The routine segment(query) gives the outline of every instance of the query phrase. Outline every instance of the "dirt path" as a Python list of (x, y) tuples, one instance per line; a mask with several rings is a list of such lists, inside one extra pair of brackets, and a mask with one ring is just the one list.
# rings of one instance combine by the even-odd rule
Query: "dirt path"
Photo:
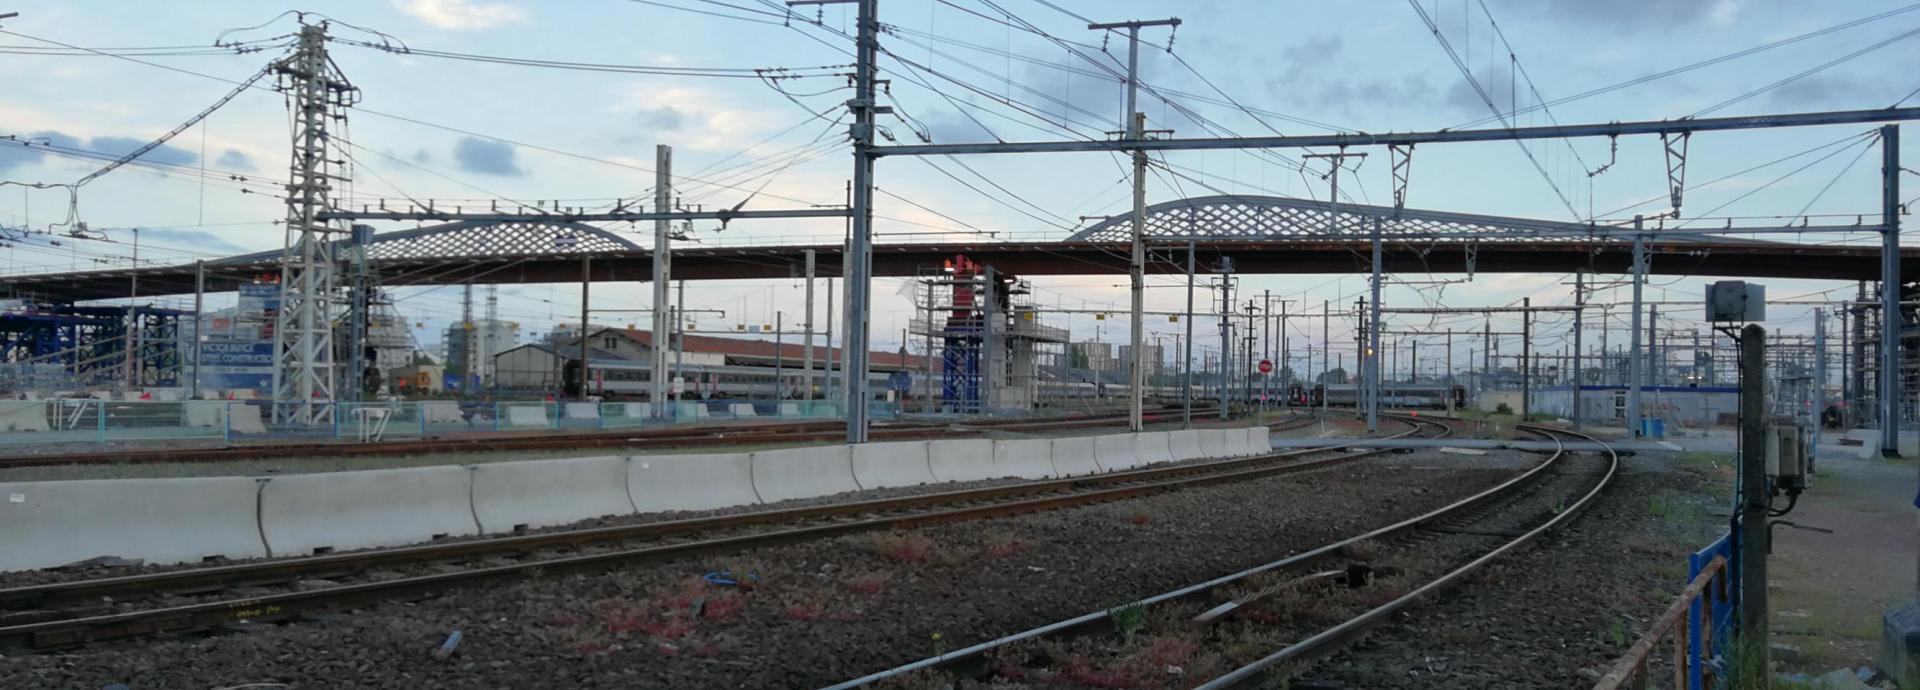
[(1843, 666), (1877, 665), (1883, 611), (1915, 601), (1916, 553), (1914, 496), (1916, 469), (1913, 461), (1864, 460), (1824, 453), (1818, 464), (1820, 475), (1786, 520), (1834, 530), (1833, 535), (1777, 527), (1772, 562), (1772, 629), (1774, 642), (1798, 648), (1798, 652), (1774, 655), (1790, 670), (1817, 673)]

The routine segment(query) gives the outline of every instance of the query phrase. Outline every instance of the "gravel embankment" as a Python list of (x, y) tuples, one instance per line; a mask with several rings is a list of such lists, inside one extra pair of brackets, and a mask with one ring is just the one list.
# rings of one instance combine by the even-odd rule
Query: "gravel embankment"
[[(1626, 460), (1614, 486), (1569, 526), (1389, 626), (1374, 632), (1366, 643), (1304, 672), (1293, 684), (1293, 688), (1464, 688), (1513, 689), (1589, 687), (1684, 587), (1686, 556), (1724, 532), (1724, 523), (1711, 512), (1725, 500), (1708, 494), (1705, 483), (1693, 474), (1673, 470), (1668, 455), (1644, 453)], [(1657, 659), (1671, 654), (1663, 645)]]
[[(850, 537), (588, 576), (564, 576), (340, 613), (286, 626), (257, 626), (223, 635), (104, 645), (76, 652), (0, 658), (0, 684), (9, 687), (93, 688), (117, 682), (139, 689), (278, 683), (297, 688), (378, 687), (432, 688), (523, 687), (789, 688), (817, 686), (1238, 570), (1439, 506), (1512, 475), (1508, 470), (1450, 469), (1363, 463), (1331, 470), (1199, 489), (1049, 513), (933, 527), (904, 533)], [(699, 576), (713, 571), (752, 572), (751, 589), (708, 585)], [(457, 653), (441, 661), (431, 651), (456, 629), (464, 634)]]

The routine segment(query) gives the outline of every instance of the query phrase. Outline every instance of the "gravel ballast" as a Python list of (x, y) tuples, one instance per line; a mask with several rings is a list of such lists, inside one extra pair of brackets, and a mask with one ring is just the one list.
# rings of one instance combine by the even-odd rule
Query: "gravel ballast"
[[(594, 575), (556, 577), (332, 614), (289, 625), (247, 626), (222, 634), (104, 645), (73, 652), (0, 658), (0, 684), (9, 687), (98, 687), (119, 681), (134, 689), (280, 683), (290, 687), (579, 687), (768, 688), (815, 687), (1256, 565), (1437, 507), (1512, 476), (1510, 469), (1451, 469), (1441, 456), (1424, 465), (1362, 463), (1331, 470), (1191, 490), (1041, 514), (835, 539)], [(442, 660), (432, 653), (456, 629), (462, 634), (456, 651)], [(747, 587), (711, 585), (700, 576), (723, 571)]]

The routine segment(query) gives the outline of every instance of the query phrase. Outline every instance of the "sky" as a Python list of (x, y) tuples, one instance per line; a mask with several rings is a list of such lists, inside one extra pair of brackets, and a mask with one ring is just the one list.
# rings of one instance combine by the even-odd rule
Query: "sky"
[[(761, 0), (573, 0), (342, 0), (305, 7), (260, 2), (99, 2), (18, 2), (0, 37), (9, 97), (0, 100), (0, 137), (115, 157), (186, 122), (281, 54), (299, 19), (284, 10), (312, 10), (331, 22), (331, 57), (363, 96), (339, 134), (353, 161), (347, 204), (432, 198), (476, 205), (559, 199), (580, 206), (650, 195), (655, 144), (674, 147), (677, 195), (688, 205), (781, 209), (843, 202), (851, 172), (844, 122), (852, 7), (805, 8), (796, 22)], [(1910, 5), (1898, 2), (1801, 3), (1782, 0), (1419, 0), (1292, 1), (881, 0), (885, 135), (904, 143), (1093, 138), (1120, 127), (1124, 36), (1084, 28), (1091, 21), (1180, 18), (1181, 26), (1143, 31), (1141, 107), (1151, 127), (1191, 137), (1499, 126), (1492, 112), (1567, 97)], [(106, 239), (30, 238), (0, 250), (0, 274), (128, 266), (137, 227), (143, 265), (278, 248), (289, 143), (286, 102), (271, 91), (248, 90), (163, 146), (79, 189), (77, 216)], [(1904, 11), (1837, 32), (1515, 116), (1516, 126), (1887, 107), (1920, 87), (1905, 65), (1920, 57), (1920, 11)], [(877, 243), (962, 239), (1057, 239), (1130, 206), (1124, 160), (1109, 153), (882, 159), (877, 168)], [(1414, 153), (1408, 207), (1562, 220), (1623, 218), (1667, 209), (1666, 167), (1658, 138), (1421, 146)], [(1700, 225), (1775, 223), (1808, 213), (1841, 224), (1879, 209), (1879, 162), (1866, 125), (1702, 134), (1691, 139), (1684, 215)], [(1149, 203), (1223, 193), (1328, 198), (1325, 162), (1299, 163), (1295, 152), (1213, 151), (1156, 156)], [(1388, 306), (1570, 304), (1569, 276), (1544, 274), (1398, 275), (1383, 299)], [(726, 311), (702, 318), (702, 331), (800, 316), (798, 281), (733, 281), (690, 287), (688, 308)], [(703, 246), (840, 242), (845, 226), (835, 219), (696, 222), (691, 236)], [(531, 333), (578, 317), (577, 285), (502, 286), (500, 314)], [(72, 183), (103, 163), (0, 142), (0, 183)], [(1240, 288), (1308, 304), (1348, 305), (1367, 287), (1363, 276), (1246, 276)], [(1033, 278), (1034, 301), (1046, 306), (1126, 310), (1125, 276)], [(0, 185), (0, 225), (44, 230), (68, 216), (65, 189)], [(460, 311), (459, 287), (395, 291), (423, 347)], [(1385, 150), (1341, 172), (1342, 201), (1390, 205), (1392, 184)], [(875, 346), (894, 349), (912, 310), (904, 280), (881, 279), (875, 287)], [(1709, 276), (1654, 277), (1648, 295), (1685, 329)], [(658, 68), (718, 68), (698, 75), (541, 68), (438, 57), (423, 51)], [(1077, 338), (1124, 342), (1124, 319), (1050, 315)], [(1769, 297), (1851, 295), (1851, 283), (1768, 279)], [(644, 307), (647, 285), (604, 284), (594, 290), (594, 309)], [(1183, 309), (1182, 277), (1150, 277), (1149, 310)], [(1479, 329), (1483, 317), (1396, 317), (1392, 329)], [(1793, 334), (1812, 330), (1810, 306), (1777, 305), (1768, 325)], [(1540, 350), (1561, 348), (1569, 316), (1540, 315)], [(1150, 337), (1173, 338), (1184, 326), (1150, 318)], [(1335, 319), (1331, 339), (1351, 352), (1351, 322)], [(1319, 339), (1319, 324), (1295, 320), (1294, 343)], [(650, 245), (651, 227), (607, 226)], [(1614, 310), (1612, 345), (1624, 343), (1625, 312)], [(248, 52), (177, 49), (240, 41)], [(617, 314), (601, 321), (645, 325), (645, 315)], [(1591, 300), (1626, 299), (1618, 286)], [(59, 47), (100, 48), (114, 58)]]

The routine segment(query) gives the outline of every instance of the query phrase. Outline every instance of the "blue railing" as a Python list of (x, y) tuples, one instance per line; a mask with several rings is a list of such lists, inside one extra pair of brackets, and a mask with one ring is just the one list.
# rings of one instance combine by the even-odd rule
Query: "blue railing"
[[(1739, 600), (1738, 587), (1728, 584), (1702, 593), (1702, 598), (1693, 602), (1687, 616), (1688, 645), (1691, 658), (1698, 659), (1724, 658), (1725, 646)], [(1728, 568), (1728, 576), (1719, 581), (1723, 583), (1739, 583), (1739, 569), (1735, 535), (1731, 531), (1689, 557), (1687, 582), (1692, 582), (1716, 557), (1724, 558)], [(1694, 665), (1689, 671), (1689, 690), (1706, 690), (1702, 665)], [(1711, 620), (1702, 621), (1703, 600), (1712, 597)], [(1703, 649), (1703, 639), (1708, 640), (1707, 649)]]

